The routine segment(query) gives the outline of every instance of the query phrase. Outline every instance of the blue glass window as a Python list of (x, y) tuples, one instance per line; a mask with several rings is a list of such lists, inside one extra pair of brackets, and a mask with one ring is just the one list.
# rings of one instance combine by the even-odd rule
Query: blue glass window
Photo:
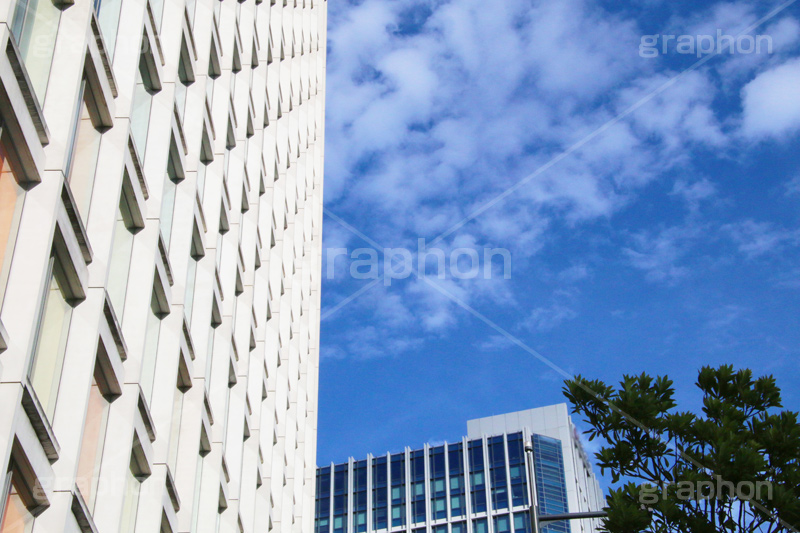
[[(535, 473), (536, 477), (538, 502), (541, 515), (559, 514), (568, 512), (564, 467), (561, 442), (558, 440), (534, 434), (533, 439)], [(569, 525), (565, 520), (546, 524), (541, 527), (542, 533), (569, 533)]]
[(330, 490), (331, 478), (330, 467), (317, 469), (316, 488), (315, 517), (315, 533), (329, 533), (330, 521)]
[(363, 460), (355, 463), (353, 471), (353, 531), (357, 533), (366, 533), (367, 529), (367, 462)]
[(469, 448), (468, 452), (469, 456), (471, 494), (472, 511), (476, 513), (486, 512), (487, 508), (486, 497), (486, 492), (483, 451), (483, 445), (481, 440), (477, 440), (469, 442)]
[(489, 438), (488, 447), (491, 477), (491, 484), (492, 506), (493, 510), (504, 510), (508, 509), (508, 486), (506, 477), (505, 458), (505, 446), (503, 436)]
[(447, 498), (446, 487), (447, 481), (445, 465), (445, 454), (444, 447), (437, 447), (431, 449), (429, 453), (430, 487), (430, 494), (432, 519), (443, 519), (447, 518)]
[(425, 482), (425, 463), (424, 450), (418, 450), (411, 453), (411, 480), (412, 516), (414, 523), (426, 522)]
[(405, 517), (406, 513), (405, 506), (405, 459), (403, 455), (399, 455), (391, 457), (391, 503), (392, 527), (405, 526)]
[(530, 533), (530, 517), (527, 513), (516, 513), (514, 516), (514, 533)]
[(452, 517), (462, 517), (466, 515), (466, 506), (463, 458), (463, 448), (461, 444), (448, 445), (448, 461), (450, 489), (450, 505)]
[(510, 533), (510, 520), (509, 515), (501, 515), (494, 518), (494, 533)]
[(525, 463), (523, 437), (521, 433), (509, 434), (507, 438), (508, 446), (508, 452), (509, 470), (511, 485), (512, 506), (516, 507), (528, 505), (528, 487), (526, 481), (527, 477)]
[(380, 530), (388, 528), (388, 469), (386, 456), (373, 459), (373, 471), (372, 478), (373, 494), (372, 498), (373, 506), (373, 530)]
[(346, 529), (346, 519), (348, 504), (348, 464), (343, 464), (334, 466), (333, 485), (333, 533), (343, 533)]
[(484, 518), (480, 519), (476, 519), (472, 521), (473, 533), (488, 533), (488, 529), (487, 520)]
[(467, 527), (466, 522), (461, 521), (463, 522), (455, 522), (451, 524), (451, 533), (467, 533)]

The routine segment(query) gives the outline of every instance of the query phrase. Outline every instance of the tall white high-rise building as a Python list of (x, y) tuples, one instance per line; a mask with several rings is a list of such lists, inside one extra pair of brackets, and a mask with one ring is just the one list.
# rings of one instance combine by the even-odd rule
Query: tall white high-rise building
[[(535, 479), (538, 512), (541, 517), (602, 510), (604, 503), (603, 495), (564, 403), (545, 407), (468, 421), (468, 435), (459, 441), (440, 444), (429, 444), (420, 449), (407, 448), (400, 452), (324, 466), (317, 470), (317, 488), (315, 533), (531, 533), (531, 472)], [(541, 533), (591, 533), (598, 530), (600, 519), (541, 522)], [(532, 447), (532, 453), (525, 453), (528, 446)]]
[(0, 0), (0, 459), (0, 533), (312, 533), (316, 447), (327, 0)]

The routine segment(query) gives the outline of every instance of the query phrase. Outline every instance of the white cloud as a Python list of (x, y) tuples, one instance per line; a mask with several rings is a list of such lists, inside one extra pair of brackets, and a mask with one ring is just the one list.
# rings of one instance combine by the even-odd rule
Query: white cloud
[(624, 248), (623, 252), (634, 267), (645, 272), (648, 281), (672, 284), (676, 283), (690, 274), (689, 268), (680, 264), (691, 245), (701, 232), (701, 228), (691, 225), (684, 225), (667, 228), (656, 232), (641, 232), (632, 236), (633, 243), (631, 247)]
[(795, 196), (800, 195), (800, 175), (799, 175), (789, 181), (786, 185), (786, 196)]
[(591, 276), (591, 271), (585, 264), (577, 264), (579, 265), (574, 265), (560, 272), (557, 276), (558, 281), (566, 283), (573, 283), (587, 279)]
[(558, 327), (565, 322), (572, 320), (578, 317), (578, 313), (575, 308), (578, 294), (576, 290), (558, 290), (554, 294), (549, 305), (534, 308), (521, 324), (521, 327), (532, 331), (541, 333), (550, 331)]
[(681, 197), (686, 203), (691, 211), (697, 211), (701, 203), (715, 197), (718, 193), (717, 186), (706, 178), (691, 182), (684, 180), (680, 180), (676, 181), (671, 194)]
[[(633, 19), (603, 10), (588, 0), (507, 0), (488, 9), (484, 0), (365, 0), (331, 5), (327, 96), (326, 204), (341, 214), (350, 212), (370, 224), (369, 235), (387, 246), (415, 246), (417, 237), (434, 238), (541, 167), (665, 83), (675, 72), (656, 72), (662, 63), (642, 60), (636, 53), (641, 32)], [(612, 217), (670, 171), (687, 167), (696, 150), (722, 152), (732, 147), (731, 125), (714, 109), (722, 90), (712, 69), (693, 72), (548, 170), (537, 175), (439, 245), (447, 249), (460, 235), (469, 237), (468, 248), (501, 247), (511, 250), (514, 261), (529, 262), (549, 246), (557, 245), (563, 229), (580, 231), (582, 224)], [(391, 323), (373, 337), (391, 339), (412, 330), (436, 336), (457, 324), (464, 312), (458, 305), (425, 283), (414, 279), (391, 286), (392, 297), (376, 289), (377, 296), (360, 298), (354, 309), (375, 309)], [(649, 280), (672, 283), (689, 274), (683, 256), (697, 237), (691, 228), (682, 227), (634, 234), (624, 253), (633, 266), (645, 272)], [(470, 305), (492, 300), (519, 306), (509, 284), (495, 278), (488, 280), (445, 280), (442, 286)], [(531, 310), (530, 328), (545, 331), (575, 317), (573, 301), (555, 301)], [(716, 185), (703, 179), (679, 182), (672, 191), (693, 209), (716, 196)], [(744, 23), (755, 15), (753, 7), (741, 2), (714, 10), (714, 23), (722, 27)], [(785, 48), (792, 44), (796, 22), (792, 19), (775, 26)], [(590, 274), (577, 265), (559, 281), (571, 284)], [(758, 100), (758, 77), (749, 93)], [(345, 240), (332, 234), (330, 243)]]
[(751, 259), (779, 251), (788, 244), (797, 243), (800, 238), (800, 231), (778, 228), (768, 222), (759, 222), (751, 220), (724, 225), (721, 229), (728, 234), (737, 246), (739, 251)]
[(779, 138), (794, 132), (800, 128), (800, 68), (800, 59), (796, 59), (787, 62), (780, 66), (762, 73), (744, 87), (742, 95), (744, 113), (742, 130), (745, 136), (752, 138), (762, 138), (766, 137)]

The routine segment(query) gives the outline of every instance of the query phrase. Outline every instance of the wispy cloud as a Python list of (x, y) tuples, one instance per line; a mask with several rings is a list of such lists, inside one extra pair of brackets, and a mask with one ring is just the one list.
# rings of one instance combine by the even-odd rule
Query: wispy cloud
[(722, 230), (728, 233), (737, 246), (739, 251), (751, 259), (782, 250), (785, 246), (797, 243), (800, 238), (800, 230), (791, 230), (778, 227), (771, 223), (746, 220), (738, 223), (723, 225)]
[(646, 277), (649, 281), (675, 284), (690, 274), (690, 269), (681, 263), (689, 248), (701, 233), (701, 228), (695, 225), (687, 224), (667, 228), (654, 232), (640, 232), (632, 235), (632, 243), (630, 247), (623, 248), (623, 252), (632, 266), (645, 272)]
[(531, 331), (543, 333), (551, 331), (566, 322), (574, 319), (578, 317), (578, 312), (576, 308), (578, 291), (574, 290), (558, 290), (552, 297), (549, 305), (534, 308), (523, 321), (520, 326)]

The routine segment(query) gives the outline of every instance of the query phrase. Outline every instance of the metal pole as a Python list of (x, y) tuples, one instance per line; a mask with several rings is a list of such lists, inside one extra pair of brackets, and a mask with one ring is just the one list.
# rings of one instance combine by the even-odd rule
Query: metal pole
[(551, 522), (565, 520), (587, 519), (602, 518), (606, 517), (607, 513), (604, 511), (591, 511), (589, 512), (583, 512), (559, 514), (540, 516), (539, 519), (540, 522)]
[(538, 500), (538, 494), (536, 484), (533, 449), (532, 442), (528, 441), (525, 445), (525, 451), (528, 458), (528, 465), (530, 508), (530, 518), (532, 533), (539, 533)]

